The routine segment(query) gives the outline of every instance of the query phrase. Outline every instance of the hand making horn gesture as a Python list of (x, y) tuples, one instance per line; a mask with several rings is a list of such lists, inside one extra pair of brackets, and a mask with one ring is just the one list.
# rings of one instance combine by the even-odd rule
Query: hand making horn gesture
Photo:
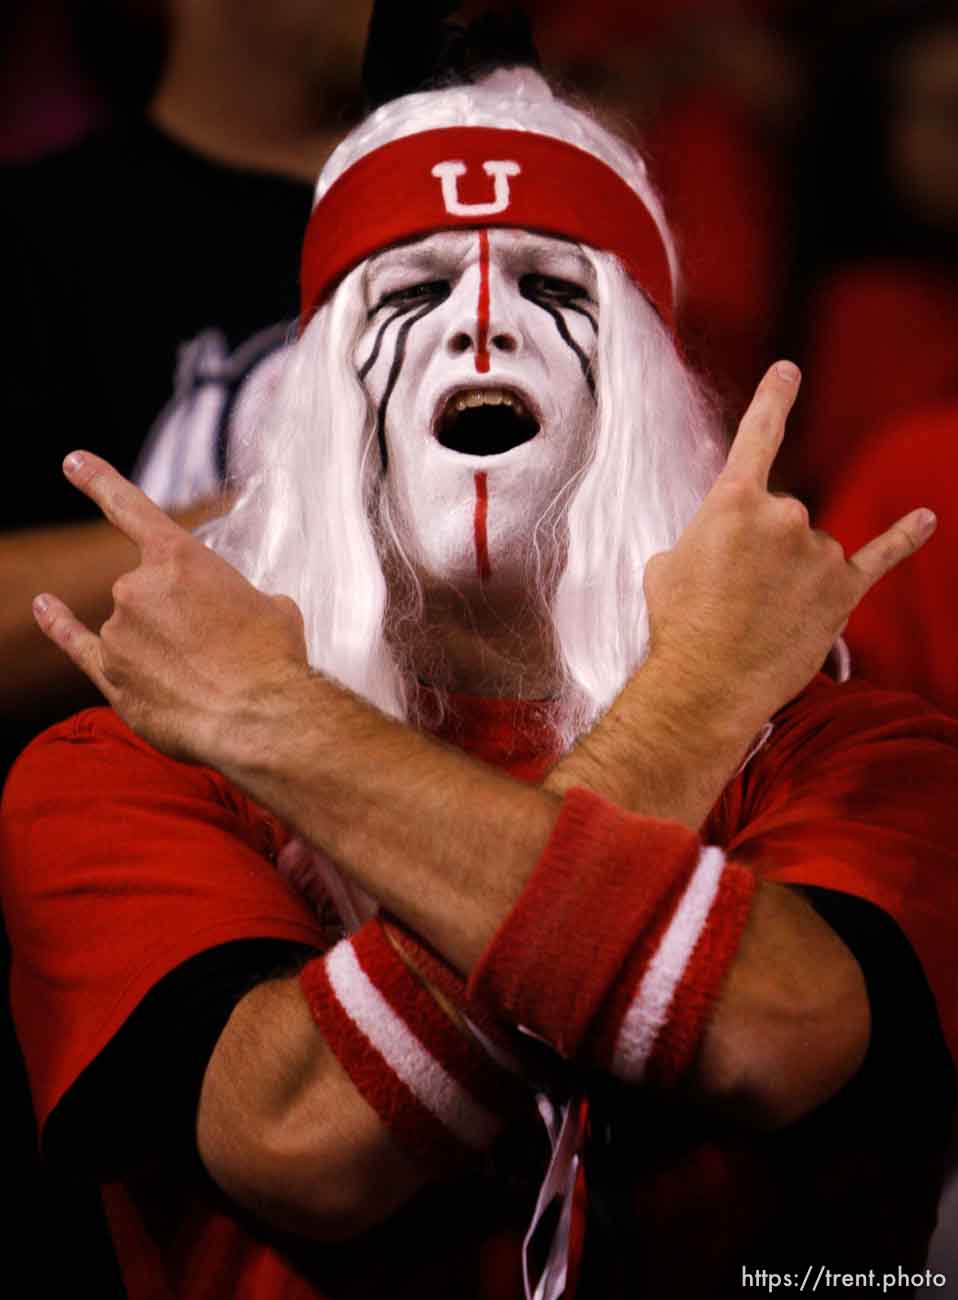
[(810, 526), (807, 508), (795, 498), (768, 491), (769, 477), (799, 385), (799, 372), (791, 362), (779, 362), (765, 374), (740, 424), (724, 468), (675, 548), (652, 558), (644, 575), (651, 630), (650, 660), (668, 666), (704, 704), (734, 701), (747, 714), (746, 728), (759, 725), (809, 683), (857, 605), (874, 583), (928, 540), (937, 522), (931, 511), (919, 508), (906, 515), (847, 559), (838, 541)]
[(82, 624), (59, 598), (45, 593), (34, 600), (34, 614), (42, 630), (93, 682), (122, 717), (147, 740), (174, 757), (215, 763), (228, 732), (243, 725), (244, 708), (271, 690), (308, 674), (302, 619), (295, 603), (286, 597), (265, 595), (248, 582), (236, 569), (175, 522), (104, 460), (88, 452), (73, 452), (63, 463), (67, 478), (98, 505), (107, 519), (140, 548), (140, 565), (113, 584), (114, 612), (97, 635)]
[[(766, 373), (742, 421), (724, 470), (674, 549), (651, 559), (645, 575), (652, 638), (649, 658), (685, 687), (684, 696), (704, 704), (733, 702), (743, 727), (757, 726), (802, 689), (818, 669), (854, 607), (872, 584), (930, 537), (936, 521), (929, 510), (914, 510), (847, 560), (837, 541), (809, 527), (807, 510), (797, 500), (768, 492), (768, 479), (797, 390), (798, 372), (785, 362)], [(244, 705), (308, 673), (301, 617), (292, 600), (262, 594), (231, 566), (175, 523), (102, 459), (85, 452), (68, 456), (63, 469), (72, 483), (98, 503), (106, 517), (141, 549), (141, 566), (116, 582), (114, 612), (97, 636), (53, 595), (39, 595), (34, 606), (41, 629), (83, 670), (127, 722), (150, 741), (174, 756), (215, 763), (226, 731), (243, 723)]]

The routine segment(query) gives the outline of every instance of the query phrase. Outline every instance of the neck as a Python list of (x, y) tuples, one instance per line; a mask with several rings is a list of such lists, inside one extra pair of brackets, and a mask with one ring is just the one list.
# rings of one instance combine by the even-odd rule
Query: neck
[(452, 692), (532, 699), (554, 698), (559, 688), (549, 613), (532, 607), (525, 592), (521, 597), (462, 592), (446, 587), (425, 591), (423, 617), (412, 633), (407, 625), (400, 628), (404, 656), (418, 680)]
[(200, 152), (229, 165), (313, 181), (342, 132), (331, 124), (329, 98), (322, 91), (321, 65), (314, 59), (283, 57), (282, 42), (263, 40), (263, 33), (248, 29), (221, 5), (182, 4), (173, 25), (166, 67), (148, 110), (149, 118), (168, 134)]

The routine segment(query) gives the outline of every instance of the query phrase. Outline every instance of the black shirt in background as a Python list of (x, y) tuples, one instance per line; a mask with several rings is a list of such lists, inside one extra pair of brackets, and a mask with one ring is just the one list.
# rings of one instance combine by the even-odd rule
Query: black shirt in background
[[(0, 377), (0, 422), (7, 451), (6, 472), (0, 476), (0, 531), (97, 518), (96, 508), (64, 481), (60, 467), (65, 453), (80, 446), (96, 451), (129, 475), (155, 418), (171, 397), (178, 348), (205, 329), (218, 328), (232, 350), (269, 325), (297, 316), (299, 251), (312, 200), (312, 186), (302, 181), (226, 166), (184, 147), (143, 120), (115, 123), (60, 152), (30, 163), (0, 168), (0, 283), (3, 295)], [(7, 1119), (14, 1150), (9, 1172), (15, 1200), (6, 1225), (13, 1252), (7, 1270), (30, 1278), (32, 1295), (54, 1295), (80, 1284), (104, 1300), (123, 1296), (94, 1192), (45, 1175), (34, 1157), (35, 1134), (5, 995), (0, 1003), (0, 1060), (14, 1093)], [(13, 759), (36, 732), (70, 709), (51, 704), (34, 708), (28, 720), (0, 716), (0, 785)], [(0, 931), (0, 969), (6, 970), (5, 939)]]
[[(313, 186), (303, 181), (227, 166), (186, 148), (144, 120), (115, 123), (59, 153), (32, 162), (0, 169), (0, 265), (5, 333), (0, 364), (0, 425), (16, 471), (0, 475), (0, 531), (97, 518), (97, 508), (63, 480), (60, 463), (69, 450), (83, 446), (101, 455), (129, 475), (155, 418), (171, 397), (178, 349), (205, 329), (219, 329), (231, 351), (264, 328), (297, 316), (299, 259), (303, 233), (311, 209)], [(0, 778), (33, 735), (73, 708), (55, 702), (23, 711), (30, 719), (0, 718)]]
[(313, 187), (301, 181), (228, 167), (184, 147), (143, 121), (110, 126), (64, 151), (27, 165), (3, 168), (0, 186), (0, 271), (8, 336), (4, 351), (0, 406), (7, 437), (17, 443), (18, 473), (0, 478), (0, 525), (3, 529), (93, 517), (95, 509), (61, 479), (60, 460), (73, 447), (86, 446), (129, 472), (153, 420), (170, 397), (178, 347), (212, 326), (223, 332), (232, 350), (262, 328), (297, 315), (299, 255)]

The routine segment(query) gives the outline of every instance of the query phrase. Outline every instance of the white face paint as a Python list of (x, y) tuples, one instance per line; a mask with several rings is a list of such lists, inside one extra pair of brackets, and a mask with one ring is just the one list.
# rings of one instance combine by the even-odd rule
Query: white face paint
[(592, 366), (596, 349), (597, 312), (592, 267), (575, 244), (513, 229), (443, 233), (388, 249), (370, 260), (365, 281), (370, 320), (357, 348), (356, 363), (376, 413), (390, 508), (404, 548), (421, 573), (462, 586), (514, 584), (524, 581), (534, 526), (587, 459), (595, 416)]

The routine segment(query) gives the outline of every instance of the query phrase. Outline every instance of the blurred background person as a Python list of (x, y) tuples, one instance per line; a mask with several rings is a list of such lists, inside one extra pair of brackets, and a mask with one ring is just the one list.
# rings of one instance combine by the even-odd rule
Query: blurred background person
[[(161, 478), (160, 504), (179, 508), (190, 525), (215, 509), (225, 447), (218, 445), (245, 379), (281, 343), (298, 303), (298, 256), (316, 173), (357, 110), (358, 65), (367, 12), (297, 0), (116, 0), (96, 6), (63, 0), (48, 0), (21, 10), (19, 27), (25, 55), (36, 49), (35, 26), (71, 36), (72, 83), (82, 134), (42, 156), (5, 165), (0, 188), (0, 268), (9, 318), (0, 399), (4, 427), (17, 431), (18, 469), (0, 491), (0, 650), (6, 670), (0, 692), (0, 765), (5, 768), (32, 733), (84, 700), (81, 684), (48, 654), (30, 624), (30, 598), (46, 574), (68, 584), (95, 623), (108, 615), (111, 583), (133, 560), (115, 531), (95, 522), (64, 490), (58, 463), (70, 447), (83, 442), (146, 474), (142, 453), (148, 434), (171, 399), (180, 354), (177, 398), (205, 403), (204, 445), (153, 441), (153, 478)], [(5, 119), (32, 120), (30, 104), (22, 101)]]
[(891, 577), (850, 619), (845, 635), (856, 671), (878, 685), (898, 686), (904, 683), (951, 714), (958, 716), (958, 518), (954, 500), (958, 481), (958, 384), (953, 398), (913, 408), (868, 432), (865, 447), (849, 460), (843, 473), (829, 490), (821, 516), (821, 526), (838, 538), (848, 550), (855, 549), (873, 521), (919, 489), (940, 519), (936, 544), (915, 566), (905, 582)]
[(774, 359), (780, 306), (789, 259), (793, 154), (804, 111), (803, 53), (795, 38), (792, 5), (779, 0), (599, 0), (587, 6), (568, 0), (536, 0), (537, 36), (543, 53), (565, 78), (607, 107), (615, 125), (632, 132), (651, 164), (679, 242), (683, 279), (680, 319), (684, 347), (689, 358), (711, 382), (731, 419), (736, 419), (754, 386), (754, 377)]
[[(89, 689), (38, 637), (29, 612), (32, 595), (48, 582), (63, 584), (97, 625), (110, 614), (112, 582), (137, 559), (126, 540), (64, 489), (59, 461), (73, 445), (88, 444), (151, 482), (156, 498), (190, 526), (216, 510), (229, 429), (297, 314), (299, 253), (316, 175), (332, 147), (358, 113), (359, 64), (369, 5), (335, 6), (293, 0), (16, 0), (3, 8), (0, 109), (0, 266), (7, 322), (0, 383), (0, 413), (13, 457), (0, 489), (0, 782), (14, 756), (40, 728), (91, 700)], [(103, 1300), (124, 1295), (94, 1191), (46, 1175), (37, 1159), (31, 1108), (4, 997), (0, 1047), (13, 1094), (9, 1111), (11, 1204), (6, 1220), (10, 1272), (29, 1278), (32, 1295), (55, 1295), (81, 1284)]]
[(958, 14), (952, 0), (886, 0), (882, 3), (840, 5), (808, 30), (810, 97), (794, 202), (796, 232), (790, 292), (783, 306), (782, 341), (798, 351), (808, 380), (788, 450), (790, 486), (814, 506), (822, 504), (856, 458), (867, 455), (873, 439), (889, 420), (958, 391)]
[[(54, 0), (9, 0), (0, 10), (0, 163), (31, 159), (68, 144), (103, 119), (106, 111), (105, 98), (90, 67), (78, 55), (75, 29), (64, 4)], [(129, 62), (136, 61), (132, 48)]]

